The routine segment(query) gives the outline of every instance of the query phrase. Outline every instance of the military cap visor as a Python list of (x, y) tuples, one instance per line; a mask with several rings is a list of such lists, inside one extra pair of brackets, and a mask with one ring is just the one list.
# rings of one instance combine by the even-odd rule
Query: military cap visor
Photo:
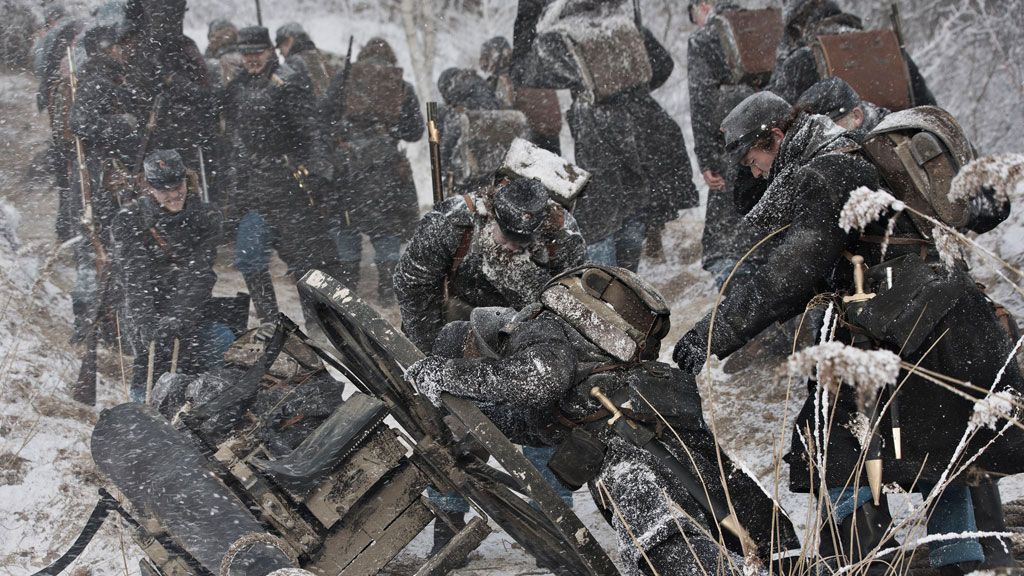
[(724, 135), (725, 149), (733, 161), (738, 162), (749, 150), (755, 141), (770, 134), (771, 130), (781, 125), (792, 112), (792, 107), (780, 97), (770, 92), (764, 91), (753, 94), (742, 101), (722, 120), (721, 129)]

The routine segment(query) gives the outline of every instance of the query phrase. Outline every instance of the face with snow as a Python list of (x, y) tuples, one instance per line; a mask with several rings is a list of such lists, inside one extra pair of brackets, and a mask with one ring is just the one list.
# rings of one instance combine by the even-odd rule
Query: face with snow
[(864, 112), (861, 106), (857, 106), (847, 114), (835, 120), (835, 123), (846, 130), (855, 130), (860, 128), (863, 124), (865, 117)]
[(186, 181), (182, 180), (178, 185), (170, 188), (160, 188), (147, 183), (147, 191), (163, 210), (173, 214), (179, 213), (184, 209), (187, 193)]
[(770, 133), (771, 141), (770, 147), (764, 148), (756, 146), (752, 146), (743, 157), (740, 162), (741, 166), (749, 168), (754, 177), (767, 179), (769, 173), (777, 155), (782, 141), (785, 135), (782, 131), (777, 128), (773, 128)]
[(495, 223), (493, 227), (493, 237), (496, 244), (510, 251), (518, 253), (524, 251), (528, 243), (510, 237), (502, 230), (500, 226)]
[(247, 52), (243, 54), (243, 65), (247, 73), (254, 76), (261, 74), (267, 67), (270, 61), (274, 57), (275, 53), (274, 48), (268, 48), (259, 52)]
[(699, 27), (705, 26), (712, 11), (712, 5), (707, 2), (700, 2), (698, 5), (691, 4), (689, 7), (689, 15), (692, 23), (693, 23)]

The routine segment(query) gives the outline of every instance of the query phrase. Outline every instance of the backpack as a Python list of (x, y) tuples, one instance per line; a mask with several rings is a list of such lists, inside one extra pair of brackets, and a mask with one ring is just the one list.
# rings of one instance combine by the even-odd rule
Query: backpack
[(556, 34), (561, 36), (566, 51), (574, 59), (584, 84), (596, 102), (600, 102), (639, 86), (647, 86), (654, 76), (642, 33), (635, 22), (632, 7), (624, 1), (608, 1), (596, 9), (584, 0), (555, 0), (546, 9), (537, 28), (538, 34)]
[(389, 127), (397, 124), (401, 116), (406, 92), (401, 68), (356, 62), (351, 64), (344, 86), (345, 116), (357, 126), (365, 126), (379, 123)]
[(847, 82), (864, 100), (885, 108), (896, 111), (908, 109), (914, 106), (909, 69), (895, 32), (891, 30), (874, 30), (870, 31), (857, 31), (817, 36), (812, 46), (817, 69), (821, 78), (836, 76)]
[(774, 67), (776, 51), (782, 39), (784, 27), (781, 12), (776, 7), (756, 10), (726, 10), (716, 14), (713, 23), (731, 74), (731, 83), (748, 86), (759, 89), (767, 85)]
[(453, 164), (455, 180), (460, 183), (489, 178), (499, 169), (512, 142), (517, 138), (528, 138), (530, 131), (526, 115), (516, 110), (474, 110), (462, 112), (457, 119), (461, 128)]
[[(951, 183), (961, 168), (976, 158), (974, 149), (954, 117), (943, 109), (931, 106), (922, 106), (890, 114), (872, 131), (867, 135), (862, 146), (865, 155), (877, 168), (890, 192), (913, 209), (933, 217), (954, 228), (963, 228), (969, 222), (968, 198), (950, 198)], [(916, 215), (909, 214), (920, 232), (927, 233), (932, 227), (930, 223)]]

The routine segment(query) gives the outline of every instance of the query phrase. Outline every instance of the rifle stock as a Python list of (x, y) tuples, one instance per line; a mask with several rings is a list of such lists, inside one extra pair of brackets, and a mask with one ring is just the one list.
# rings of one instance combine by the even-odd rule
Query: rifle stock
[(442, 169), (440, 155), (440, 133), (437, 124), (437, 102), (427, 102), (427, 125), (430, 153), (433, 199), (435, 205), (444, 200), (444, 192), (442, 178)]

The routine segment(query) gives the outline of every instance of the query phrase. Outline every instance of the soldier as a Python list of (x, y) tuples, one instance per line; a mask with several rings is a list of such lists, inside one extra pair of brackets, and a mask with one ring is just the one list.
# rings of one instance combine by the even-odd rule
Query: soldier
[(796, 106), (812, 114), (821, 114), (829, 117), (838, 125), (848, 131), (848, 136), (859, 143), (889, 114), (889, 110), (862, 100), (858, 93), (845, 81), (837, 77), (830, 77), (817, 82), (801, 95), (797, 102)]
[[(933, 242), (926, 240), (904, 212), (897, 216), (890, 240), (884, 222), (870, 225), (863, 234), (838, 227), (839, 215), (854, 189), (879, 187), (877, 169), (853, 152), (858, 146), (826, 117), (801, 113), (774, 94), (762, 91), (744, 100), (723, 122), (727, 149), (756, 176), (770, 180), (767, 192), (745, 219), (764, 235), (788, 226), (761, 249), (747, 277), (731, 287), (716, 312), (709, 353), (725, 358), (774, 322), (786, 320), (802, 312), (812, 297), (824, 291), (850, 291), (854, 274), (843, 253), (862, 256), (875, 273), (890, 267), (896, 282), (882, 301), (910, 318), (902, 329), (921, 334), (919, 338), (888, 338), (874, 328), (838, 329), (835, 340), (864, 342), (898, 351), (905, 362), (960, 381), (993, 383), (1019, 394), (1024, 386), (1017, 363), (1002, 366), (1012, 347), (987, 298), (961, 269), (939, 274), (928, 264), (939, 261)], [(841, 563), (862, 560), (862, 552), (883, 547), (891, 519), (885, 504), (874, 506), (871, 491), (851, 487), (869, 485), (858, 464), (864, 457), (858, 435), (846, 426), (860, 413), (851, 387), (842, 387), (831, 411), (836, 425), (827, 430), (827, 470), (810, 471), (813, 450), (801, 441), (802, 431), (815, 427), (815, 394), (810, 394), (796, 421), (789, 461), (792, 491), (818, 491), (815, 480), (820, 472), (835, 507), (825, 523), (821, 554)], [(930, 491), (947, 465), (974, 409), (974, 403), (911, 373), (898, 391), (902, 410), (902, 456), (897, 459), (889, 442), (884, 445), (884, 482), (895, 482), (909, 490)], [(944, 489), (928, 532), (1000, 531), (1003, 523), (996, 489), (988, 474), (1020, 473), (1024, 442), (1020, 430), (1013, 427), (975, 461), (977, 486), (970, 488), (961, 480)], [(1013, 563), (995, 538), (949, 540), (931, 549), (932, 564), (959, 573)], [(696, 373), (704, 366), (711, 320), (710, 313), (678, 341), (672, 356), (682, 369)], [(988, 220), (984, 202), (972, 202), (968, 227)], [(968, 445), (967, 453), (978, 453), (992, 436), (982, 432)], [(887, 431), (892, 424), (888, 410), (878, 422)], [(923, 306), (940, 311), (925, 318)], [(929, 285), (937, 287), (925, 297), (920, 290)]]
[(73, 311), (75, 315), (73, 341), (82, 341), (103, 308), (111, 302), (101, 302), (97, 263), (103, 264), (109, 251), (109, 234), (111, 223), (121, 206), (134, 192), (129, 168), (139, 151), (141, 136), (138, 115), (138, 102), (130, 86), (125, 84), (124, 58), (118, 29), (111, 26), (97, 26), (85, 31), (81, 44), (89, 58), (77, 73), (78, 90), (71, 108), (69, 122), (74, 136), (80, 141), (82, 156), (73, 148), (70, 204), (78, 222), (88, 209), (91, 216), (89, 237), (76, 246), (76, 284), (72, 294)]
[[(778, 49), (776, 62), (768, 88), (791, 103), (795, 103), (799, 96), (821, 78), (819, 74), (811, 46), (817, 36), (840, 34), (863, 30), (861, 19), (851, 14), (843, 12), (834, 0), (786, 0), (784, 9), (785, 33)], [(936, 101), (912, 58), (905, 51), (900, 50), (907, 67), (911, 84), (910, 89), (915, 105), (935, 105)]]
[(208, 33), (208, 45), (205, 53), (205, 57), (211, 82), (215, 90), (223, 90), (242, 70), (241, 54), (237, 51), (238, 29), (234, 24), (227, 20), (222, 19), (211, 22)]
[[(124, 15), (130, 35), (125, 45), (126, 61), (126, 82), (132, 86), (140, 103), (139, 121), (148, 125), (144, 152), (160, 149), (177, 149), (189, 167), (198, 170), (198, 147), (208, 147), (216, 125), (216, 114), (213, 90), (205, 60), (195, 43), (183, 33), (186, 0), (129, 0)], [(134, 172), (141, 172), (142, 153), (133, 164)]]
[(530, 141), (539, 146), (557, 155), (561, 155), (560, 137), (562, 122), (562, 116), (557, 94), (554, 90), (531, 88), (514, 84), (512, 78), (512, 48), (505, 37), (499, 36), (490, 39), (482, 45), (479, 60), (480, 69), (484, 73), (495, 94), (502, 102), (502, 108), (518, 110), (524, 114), (528, 120), (531, 134)]
[(234, 47), (237, 42), (237, 37), (238, 29), (231, 21), (224, 19), (217, 19), (210, 23), (207, 36), (208, 44), (203, 56), (208, 60), (220, 58), (225, 54), (229, 52), (234, 51)]
[(328, 125), (337, 169), (343, 174), (332, 210), (332, 230), (341, 270), (338, 280), (354, 289), (359, 284), (363, 234), (368, 236), (374, 248), (374, 260), (378, 273), (378, 298), (383, 307), (394, 305), (393, 275), (399, 259), (401, 242), (412, 235), (419, 213), (419, 203), (410, 163), (399, 146), (399, 142), (417, 142), (422, 136), (424, 124), (414, 87), (403, 79), (391, 46), (381, 38), (372, 38), (361, 50), (347, 77), (337, 76), (332, 83), (324, 104), (323, 118)]
[[(520, 0), (515, 29), (513, 60), (513, 80), (523, 86), (572, 90), (573, 103), (568, 115), (578, 165), (592, 173), (593, 179), (573, 210), (588, 244), (588, 256), (592, 262), (638, 269), (645, 238), (656, 245), (665, 222), (674, 218), (679, 210), (699, 204), (681, 128), (652, 97), (650, 92), (665, 84), (675, 66), (669, 54), (648, 29), (635, 27), (631, 6), (622, 0), (598, 3), (579, 1), (553, 3), (549, 0)], [(605, 60), (610, 42), (622, 43), (610, 49), (631, 61), (625, 70)], [(624, 17), (611, 19), (621, 27), (613, 31), (602, 23), (614, 12)], [(559, 9), (562, 13), (541, 19), (542, 12)]]
[(239, 31), (238, 49), (243, 54), (245, 71), (227, 86), (222, 103), (222, 111), (232, 145), (237, 180), (231, 203), (240, 216), (235, 247), (235, 266), (243, 275), (260, 322), (273, 322), (279, 314), (269, 268), (270, 249), (274, 247), (288, 266), (289, 274), (297, 278), (314, 267), (334, 273), (335, 259), (324, 221), (322, 195), (331, 172), (318, 128), (315, 101), (306, 76), (278, 61), (266, 27), (247, 27)]
[(690, 13), (697, 30), (692, 33), (688, 42), (688, 81), (696, 160), (705, 183), (709, 188), (702, 241), (702, 267), (716, 276), (716, 282), (721, 283), (745, 250), (747, 241), (741, 233), (742, 214), (735, 198), (758, 193), (752, 189), (758, 185), (748, 174), (741, 174), (726, 156), (720, 125), (726, 114), (744, 98), (755, 91), (752, 85), (735, 83), (715, 24), (721, 14), (739, 9), (736, 4), (725, 1), (691, 0)]
[[(476, 309), (471, 320), (447, 325), (435, 345), (434, 354), (409, 368), (405, 377), (436, 405), (442, 392), (471, 400), (512, 440), (530, 446), (560, 446), (549, 468), (571, 489), (588, 483), (595, 500), (617, 531), (621, 558), (628, 574), (740, 573), (744, 563), (736, 553), (742, 548), (732, 535), (743, 532), (742, 549), (764, 558), (798, 545), (791, 524), (757, 484), (722, 453), (722, 472), (718, 469), (715, 441), (702, 416), (700, 398), (693, 376), (657, 362), (661, 340), (669, 329), (669, 309), (663, 298), (648, 284), (625, 269), (584, 266), (553, 278), (534, 302), (519, 312), (507, 309)], [(640, 436), (624, 435), (609, 425), (609, 417), (615, 414), (620, 426)], [(729, 522), (725, 494), (729, 495), (738, 525)], [(728, 552), (717, 545), (723, 529)], [(666, 421), (678, 435), (662, 429)], [(673, 504), (682, 507), (682, 515), (672, 509)], [(723, 487), (720, 478), (728, 478), (728, 487)]]
[(130, 335), (135, 352), (130, 393), (134, 401), (142, 401), (155, 375), (177, 371), (194, 374), (216, 366), (234, 336), (225, 325), (211, 322), (203, 312), (216, 281), (213, 266), (220, 229), (220, 217), (216, 210), (200, 201), (195, 190), (189, 190), (184, 163), (177, 152), (160, 150), (148, 155), (145, 162), (145, 178), (138, 199), (125, 207), (114, 219), (112, 230), (117, 266), (123, 276), (126, 301), (126, 333)]
[(310, 78), (312, 85), (312, 89), (317, 99), (321, 99), (325, 96), (331, 81), (340, 68), (338, 59), (319, 50), (301, 24), (293, 21), (278, 28), (275, 35), (276, 45), (288, 65), (295, 69), (305, 72)]
[(518, 179), (502, 182), (472, 194), (449, 198), (423, 217), (406, 253), (402, 256), (395, 277), (395, 286), (402, 314), (402, 329), (421, 350), (429, 351), (441, 329), (447, 322), (467, 319), (471, 309), (482, 306), (508, 306), (519, 309), (532, 301), (543, 286), (553, 276), (584, 262), (585, 244), (574, 218), (569, 212), (549, 199), (547, 190), (538, 181)]

